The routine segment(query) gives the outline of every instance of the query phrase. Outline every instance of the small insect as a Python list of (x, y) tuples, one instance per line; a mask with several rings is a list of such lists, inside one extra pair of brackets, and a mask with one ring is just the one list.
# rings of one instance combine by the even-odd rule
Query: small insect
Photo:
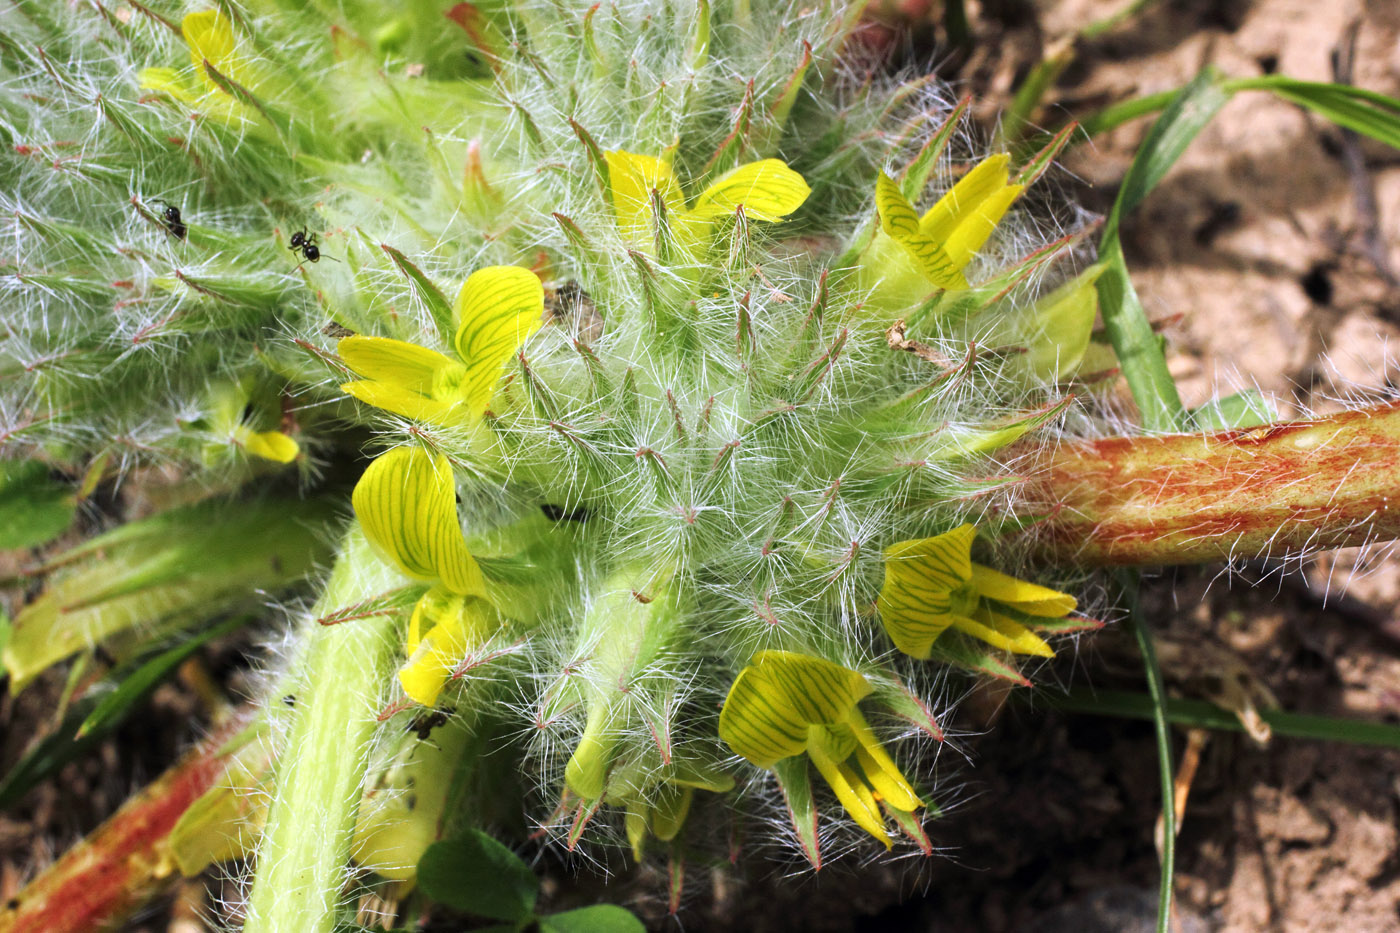
[(180, 208), (162, 199), (154, 199), (150, 203), (156, 205), (164, 205), (161, 214), (162, 221), (168, 232), (181, 240), (185, 240), (188, 233), (188, 228), (182, 218)]
[(445, 724), (456, 710), (450, 707), (446, 709), (436, 709), (428, 713), (424, 713), (417, 716), (407, 724), (406, 731), (415, 732), (420, 740), (426, 741), (430, 736), (433, 729)]
[[(317, 241), (316, 234), (308, 232), (305, 226), (301, 230), (292, 234), (288, 249), (294, 252), (300, 252), (303, 263), (307, 261), (314, 263), (318, 262), (322, 257)], [(335, 262), (334, 257), (325, 256)]]

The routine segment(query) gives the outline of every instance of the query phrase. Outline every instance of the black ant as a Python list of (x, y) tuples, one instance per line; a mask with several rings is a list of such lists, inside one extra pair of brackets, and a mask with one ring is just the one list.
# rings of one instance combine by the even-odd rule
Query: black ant
[[(316, 234), (308, 232), (305, 225), (302, 230), (292, 234), (288, 250), (301, 253), (303, 262), (309, 261), (316, 264), (322, 257), (317, 242)], [(326, 256), (334, 261), (334, 257)]]
[(162, 199), (155, 199), (148, 203), (155, 205), (164, 205), (161, 216), (164, 225), (170, 234), (183, 241), (187, 238), (188, 228), (182, 218), (180, 208)]

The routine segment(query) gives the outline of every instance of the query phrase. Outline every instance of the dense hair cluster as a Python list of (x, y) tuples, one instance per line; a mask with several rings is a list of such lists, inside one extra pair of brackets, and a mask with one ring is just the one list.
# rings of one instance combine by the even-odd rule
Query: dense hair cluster
[[(440, 706), (453, 714), (438, 752), (426, 753), (396, 719), (377, 737), (363, 785), (409, 810), (415, 760), (502, 744), (536, 776), (519, 802), (569, 847), (608, 822), (598, 805), (644, 820), (679, 785), (709, 822), (724, 816), (701, 799), (739, 781), (737, 812), (762, 818), (783, 811), (770, 773), (744, 765), (718, 737), (718, 712), (738, 674), (762, 651), (818, 657), (866, 678), (871, 724), (928, 805), (943, 797), (929, 762), (942, 740), (949, 664), (1022, 681), (1010, 658), (956, 631), (940, 637), (930, 661), (895, 652), (875, 613), (889, 546), (972, 523), (990, 531), (1035, 521), (1018, 511), (1016, 463), (1070, 411), (1092, 417), (1060, 384), (1073, 373), (1037, 316), (1055, 287), (1071, 279), (1080, 230), (1052, 235), (1014, 209), (966, 263), (967, 289), (943, 290), (927, 282), (874, 207), (877, 176), (888, 173), (918, 209), (935, 204), (980, 159), (961, 127), (962, 108), (939, 87), (863, 74), (844, 50), (855, 26), (846, 6), (621, 2), (567, 10), (521, 1), (497, 9), (346, 6), (341, 21), (299, 4), (254, 3), (183, 21), (174, 9), (28, 4), (0, 37), (3, 234), (0, 449), (78, 472), (166, 465), (199, 497), (267, 498), (314, 490), (344, 501), (366, 455), (409, 444), (451, 463), (468, 547), (480, 564), (503, 627), (459, 658)], [(545, 283), (545, 323), (515, 351), (480, 419), (427, 421), (360, 404), (338, 388), (353, 376), (336, 343), (349, 335), (390, 338), (458, 359), (451, 297), (471, 273), (489, 266), (528, 267)], [(709, 217), (702, 209), (725, 174), (769, 159), (811, 191), (773, 217), (749, 204)], [(350, 606), (319, 604), (313, 616), (391, 614), (405, 627), (413, 601), (400, 590)], [(622, 171), (655, 161), (676, 179), (670, 195), (657, 175), (629, 227)], [(1054, 153), (1012, 168), (1011, 186), (1039, 178)], [(318, 262), (291, 240), (302, 229), (317, 236)], [(858, 838), (824, 817), (821, 837)], [(231, 29), (233, 48), (213, 52), (218, 29)]]

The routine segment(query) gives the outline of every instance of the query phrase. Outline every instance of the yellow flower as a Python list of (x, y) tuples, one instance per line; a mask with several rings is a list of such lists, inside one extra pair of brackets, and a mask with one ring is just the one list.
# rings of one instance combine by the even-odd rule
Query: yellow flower
[(454, 306), (459, 325), (454, 342), (460, 361), (421, 346), (388, 338), (353, 336), (339, 340), (338, 353), (350, 368), (365, 379), (340, 386), (343, 391), (366, 403), (406, 417), (439, 424), (479, 421), (488, 407), (504, 368), (519, 348), (541, 325), (545, 298), (539, 278), (528, 270), (511, 266), (493, 266), (474, 272), (463, 285)]
[(872, 732), (856, 704), (872, 690), (863, 675), (824, 659), (785, 651), (759, 652), (734, 682), (720, 714), (719, 734), (732, 750), (760, 768), (771, 769), (781, 760), (806, 752), (855, 822), (888, 848), (891, 844), (879, 803), (908, 814), (921, 805), (919, 798)]
[(205, 62), (225, 78), (251, 91), (264, 82), (250, 55), (240, 53), (231, 22), (216, 9), (185, 15), (180, 28), (188, 46), (197, 82), (191, 85), (187, 75), (171, 68), (146, 68), (141, 71), (140, 86), (146, 89), (165, 92), (192, 107), (198, 107), (210, 114), (227, 119), (242, 113), (243, 105), (225, 92), (208, 73)]
[(250, 455), (284, 464), (293, 462), (299, 454), (299, 446), (295, 439), (279, 431), (256, 432), (247, 426), (240, 424), (234, 429), (233, 438)]
[(882, 624), (899, 650), (918, 659), (928, 658), (935, 640), (950, 626), (998, 648), (1017, 654), (1053, 657), (1053, 650), (1025, 624), (1006, 616), (1004, 606), (1024, 616), (1059, 620), (1075, 609), (1076, 601), (1072, 596), (1006, 575), (970, 561), (970, 550), (976, 533), (974, 527), (966, 524), (936, 537), (898, 542), (885, 550), (885, 579), (878, 603)]
[(653, 195), (664, 205), (667, 225), (676, 242), (689, 249), (704, 241), (712, 221), (733, 215), (741, 205), (748, 219), (779, 223), (803, 204), (811, 191), (802, 176), (777, 159), (766, 159), (740, 166), (722, 176), (702, 191), (692, 207), (687, 207), (668, 157), (659, 159), (618, 150), (603, 153), (608, 167), (614, 212), (621, 236), (632, 246), (650, 250), (655, 242)]
[(232, 443), (251, 456), (283, 464), (294, 462), (301, 452), (297, 441), (287, 434), (277, 430), (256, 431), (255, 425), (267, 425), (278, 418), (277, 395), (267, 386), (258, 384), (250, 378), (245, 380), (216, 383), (209, 392), (209, 417), (197, 424), (205, 427), (220, 442), (207, 449), (212, 453)]
[(405, 645), (408, 661), (398, 675), (407, 696), (426, 706), (432, 706), (470, 646), (482, 643), (496, 627), (496, 615), (485, 595), (484, 582), (478, 565), (467, 549), (459, 523), (452, 470), (446, 456), (429, 454), (418, 447), (399, 447), (377, 458), (366, 470), (352, 493), (352, 506), (368, 540), (408, 577), (434, 584), (415, 605)]
[(889, 176), (881, 172), (876, 183), (876, 203), (884, 232), (904, 248), (923, 275), (940, 289), (965, 289), (969, 287), (963, 270), (985, 243), (1010, 206), (1024, 189), (1023, 185), (1009, 183), (1009, 155), (1001, 154), (984, 159), (921, 217)]

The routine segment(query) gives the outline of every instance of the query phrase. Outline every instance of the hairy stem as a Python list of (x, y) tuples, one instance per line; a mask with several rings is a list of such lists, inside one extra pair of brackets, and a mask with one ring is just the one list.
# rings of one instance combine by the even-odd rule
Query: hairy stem
[(1114, 438), (1067, 445), (1056, 451), (1030, 485), (1031, 498), (1048, 517), (1036, 527), (1042, 557), (1082, 565), (1133, 565), (1172, 564), (1293, 553), (1305, 549), (1353, 546), (1400, 537), (1400, 515), (1390, 500), (1400, 497), (1400, 402), (1318, 419), (1202, 434)]
[[(327, 627), (308, 621), (303, 643), (304, 655), (293, 720), (278, 770), (277, 787), (260, 850), (245, 928), (246, 933), (329, 933), (335, 927), (371, 743), (384, 686), (393, 678), (396, 620), (391, 616), (376, 616)], [(373, 554), (362, 534), (357, 529), (348, 534), (329, 582), (314, 614), (319, 616), (386, 591), (398, 582)]]

